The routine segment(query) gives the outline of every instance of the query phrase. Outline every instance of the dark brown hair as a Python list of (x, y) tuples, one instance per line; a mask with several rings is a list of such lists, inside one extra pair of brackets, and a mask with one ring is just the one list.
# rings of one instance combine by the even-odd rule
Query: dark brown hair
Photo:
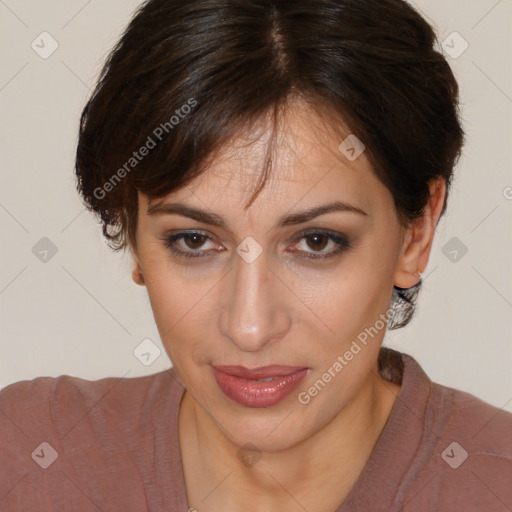
[[(433, 29), (417, 11), (403, 0), (148, 0), (139, 7), (122, 36), (109, 55), (94, 90), (82, 113), (76, 157), (77, 187), (87, 207), (100, 217), (105, 237), (113, 251), (136, 245), (137, 190), (153, 199), (177, 190), (206, 170), (206, 162), (237, 133), (266, 114), (275, 120), (291, 98), (296, 96), (325, 113), (326, 124), (344, 123), (364, 144), (375, 174), (391, 192), (399, 220), (404, 227), (423, 214), (429, 195), (429, 181), (440, 176), (445, 178), (448, 197), (454, 166), (460, 154), (464, 136), (458, 113), (458, 85), (448, 64), (436, 47), (437, 41)], [(420, 283), (408, 292), (395, 287), (396, 301), (402, 301), (402, 318), (389, 328), (405, 326), (412, 316)], [(270, 170), (269, 161), (248, 207), (262, 188)]]

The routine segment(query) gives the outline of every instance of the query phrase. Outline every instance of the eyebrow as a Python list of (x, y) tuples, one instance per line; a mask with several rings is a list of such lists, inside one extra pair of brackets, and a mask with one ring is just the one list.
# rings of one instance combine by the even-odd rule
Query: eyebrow
[[(179, 203), (160, 203), (158, 204), (150, 205), (147, 210), (148, 215), (176, 214), (196, 220), (203, 223), (228, 229), (224, 219), (217, 214), (198, 209)], [(288, 214), (281, 217), (275, 227), (282, 227), (304, 223), (324, 214), (336, 212), (350, 212), (365, 216), (369, 215), (365, 211), (352, 205), (338, 201), (310, 208), (304, 211)]]

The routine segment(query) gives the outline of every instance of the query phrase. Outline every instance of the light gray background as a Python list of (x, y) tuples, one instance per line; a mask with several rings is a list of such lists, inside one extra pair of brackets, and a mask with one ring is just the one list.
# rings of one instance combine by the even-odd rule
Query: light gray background
[[(81, 204), (74, 187), (74, 154), (79, 116), (106, 55), (123, 30), (139, 0), (0, 0), (1, 67), (0, 72), (1, 152), (0, 222), (2, 241), (0, 283), (0, 387), (18, 380), (66, 374), (92, 379), (110, 376), (136, 376), (154, 373), (171, 366), (161, 345), (145, 289), (132, 283), (129, 257), (111, 253), (104, 243), (99, 225)], [(511, 0), (423, 0), (414, 4), (434, 23), (440, 39), (457, 51), (464, 42), (451, 34), (456, 30), (469, 45), (463, 54), (449, 60), (460, 83), (462, 112), (468, 140), (458, 166), (447, 213), (439, 224), (416, 315), (409, 327), (387, 334), (385, 344), (415, 356), (432, 380), (470, 392), (497, 406), (512, 411), (512, 340), (511, 217), (512, 203), (511, 148)], [(144, 366), (132, 352), (147, 337), (160, 347), (163, 353), (150, 366)], [(45, 30), (58, 42), (58, 49), (45, 60), (30, 47)], [(42, 263), (31, 250), (45, 236), (57, 246), (57, 254)], [(461, 258), (460, 243), (468, 249)]]

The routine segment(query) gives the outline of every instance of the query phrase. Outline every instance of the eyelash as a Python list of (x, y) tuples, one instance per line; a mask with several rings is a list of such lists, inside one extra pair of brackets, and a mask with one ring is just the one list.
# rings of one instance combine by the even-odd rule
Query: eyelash
[[(312, 259), (324, 259), (331, 258), (340, 254), (346, 249), (352, 247), (346, 236), (338, 234), (325, 230), (314, 230), (299, 233), (295, 240), (299, 241), (304, 238), (312, 237), (316, 235), (325, 236), (330, 240), (334, 242), (338, 245), (338, 249), (327, 253), (314, 252), (310, 253), (302, 253), (307, 255), (298, 256), (301, 258)], [(164, 237), (164, 244), (168, 249), (179, 257), (190, 258), (206, 257), (219, 251), (214, 250), (206, 251), (183, 251), (175, 247), (175, 242), (188, 236), (198, 235), (206, 239), (204, 243), (213, 239), (205, 233), (200, 231), (188, 231), (178, 233)]]

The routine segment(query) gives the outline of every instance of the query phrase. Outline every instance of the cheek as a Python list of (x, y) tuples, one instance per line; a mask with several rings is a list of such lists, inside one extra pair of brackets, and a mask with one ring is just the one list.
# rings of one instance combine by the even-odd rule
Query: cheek
[[(374, 367), (387, 327), (387, 315), (390, 304), (390, 290), (384, 268), (379, 271), (371, 272), (364, 262), (360, 260), (338, 278), (320, 286), (321, 291), (310, 297), (312, 310), (318, 315), (307, 315), (310, 319), (307, 324), (310, 338), (316, 340), (314, 354), (310, 354), (310, 360), (316, 362), (313, 373), (301, 389), (314, 404), (309, 410), (314, 411), (326, 420), (330, 418), (331, 411), (344, 405), (370, 375)], [(320, 390), (316, 395), (315, 382)]]
[(316, 341), (315, 350), (309, 357), (314, 363), (314, 371), (298, 392), (303, 392), (302, 398), (310, 404), (303, 405), (308, 413), (317, 416), (317, 420), (321, 423), (329, 421), (338, 410), (346, 405), (371, 375), (386, 331), (388, 309), (387, 292), (367, 285), (363, 287), (360, 282), (356, 287), (344, 289), (341, 285), (336, 291), (335, 299), (325, 300), (317, 305), (322, 314), (322, 319), (329, 329), (325, 335), (314, 334), (314, 326), (310, 330)]
[(209, 362), (202, 354), (201, 347), (205, 347), (205, 341), (211, 340), (215, 335), (213, 318), (212, 313), (215, 306), (214, 291), (211, 284), (186, 278), (186, 274), (175, 267), (171, 268), (166, 265), (159, 266), (153, 265), (150, 280), (146, 280), (146, 286), (153, 313), (159, 334), (166, 351), (173, 365), (178, 368), (185, 366), (189, 367), (199, 363)]
[(312, 332), (317, 332), (316, 338), (323, 337), (329, 346), (334, 345), (336, 349), (341, 350), (366, 329), (374, 325), (382, 313), (386, 313), (390, 305), (391, 287), (388, 268), (384, 265), (380, 266), (372, 265), (363, 258), (355, 258), (341, 266), (335, 274), (328, 276), (317, 276), (312, 282), (308, 281), (297, 282), (296, 286), (301, 286), (296, 291), (297, 297), (306, 298), (304, 302), (307, 307), (305, 311), (308, 325)]

